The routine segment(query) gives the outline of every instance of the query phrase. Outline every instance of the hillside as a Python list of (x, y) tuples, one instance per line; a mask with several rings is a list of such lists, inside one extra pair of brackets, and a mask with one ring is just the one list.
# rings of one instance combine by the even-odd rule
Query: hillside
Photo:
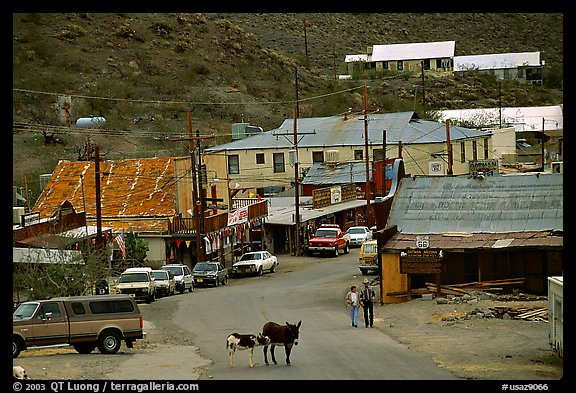
[[(367, 81), (369, 108), (387, 112), (407, 110), (448, 109), (497, 106), (501, 99), (503, 106), (553, 105), (562, 103), (563, 14), (404, 14), (400, 13), (382, 14), (252, 14), (163, 14), (79, 13), (75, 14), (13, 14), (13, 184), (22, 187), (26, 181), (33, 201), (39, 194), (38, 174), (50, 173), (60, 159), (79, 160), (86, 158), (86, 141), (99, 144), (102, 159), (179, 155), (188, 155), (187, 142), (174, 138), (188, 133), (187, 110), (192, 112), (192, 129), (213, 137), (202, 144), (216, 145), (230, 140), (232, 123), (247, 122), (267, 130), (278, 127), (284, 119), (293, 117), (297, 75), (300, 116), (328, 116), (362, 108), (362, 81), (334, 81), (334, 73), (345, 73), (344, 55), (364, 52), (369, 45), (380, 44), (456, 40), (456, 55), (534, 51), (542, 51), (547, 79), (544, 86), (522, 86), (512, 83), (499, 85), (489, 78), (426, 79), (426, 99), (423, 103), (414, 86), (421, 83), (419, 76)], [(86, 131), (63, 127), (64, 119), (56, 106), (59, 96), (71, 96), (71, 120), (92, 115), (104, 115), (107, 123), (98, 130)]]

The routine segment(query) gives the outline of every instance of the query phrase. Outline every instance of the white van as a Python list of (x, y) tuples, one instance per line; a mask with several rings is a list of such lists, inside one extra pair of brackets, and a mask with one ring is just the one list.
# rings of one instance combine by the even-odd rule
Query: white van
[(119, 293), (131, 295), (140, 300), (144, 300), (148, 303), (154, 302), (156, 297), (156, 285), (154, 276), (150, 267), (140, 267), (136, 268), (127, 268), (120, 276), (116, 288)]

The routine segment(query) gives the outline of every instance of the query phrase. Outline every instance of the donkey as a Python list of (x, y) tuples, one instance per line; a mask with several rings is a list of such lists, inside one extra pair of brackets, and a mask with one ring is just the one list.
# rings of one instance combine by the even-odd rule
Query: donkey
[[(277, 364), (274, 351), (276, 346), (285, 346), (286, 362), (287, 365), (291, 365), (290, 360), (290, 356), (293, 345), (297, 345), (299, 337), (299, 329), (301, 325), (301, 320), (296, 325), (286, 322), (286, 325), (281, 325), (274, 322), (268, 322), (264, 324), (262, 335), (269, 337), (271, 341), (270, 345), (271, 345), (270, 351), (273, 363)], [(269, 364), (267, 356), (268, 345), (263, 348), (266, 366)]]

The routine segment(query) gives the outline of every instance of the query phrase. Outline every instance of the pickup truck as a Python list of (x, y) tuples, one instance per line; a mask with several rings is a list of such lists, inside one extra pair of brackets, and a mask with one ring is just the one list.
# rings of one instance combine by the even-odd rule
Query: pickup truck
[(105, 295), (60, 297), (44, 300), (31, 300), (20, 304), (13, 313), (13, 358), (17, 358), (21, 351), (34, 346), (39, 346), (69, 344), (78, 352), (84, 354), (90, 353), (97, 347), (102, 354), (115, 354), (120, 349), (121, 341), (125, 341), (127, 347), (132, 348), (135, 340), (145, 338), (146, 334), (143, 330), (143, 320), (133, 296), (122, 294)]
[(337, 224), (322, 224), (316, 231), (313, 237), (309, 239), (307, 251), (309, 256), (318, 253), (322, 255), (327, 254), (337, 258), (341, 249), (346, 254), (348, 254), (350, 249), (350, 235), (342, 230)]

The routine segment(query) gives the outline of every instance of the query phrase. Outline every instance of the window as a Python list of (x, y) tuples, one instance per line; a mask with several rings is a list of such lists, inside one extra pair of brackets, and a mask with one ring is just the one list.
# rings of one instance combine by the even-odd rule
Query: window
[(402, 71), (403, 69), (403, 62), (404, 61), (401, 60), (397, 61), (397, 69), (398, 71)]
[(256, 156), (256, 163), (259, 164), (264, 164), (265, 162), (265, 158), (264, 153), (257, 153)]
[(389, 68), (389, 66), (388, 61), (384, 61), (383, 63), (382, 61), (383, 67), (383, 69), (388, 70)]
[(430, 59), (426, 59), (422, 60), (422, 66), (424, 70), (430, 70)]
[(312, 152), (312, 162), (324, 162), (324, 152), (322, 151), (318, 151), (316, 152)]
[(275, 153), (273, 154), (274, 168), (274, 173), (281, 173), (285, 172), (285, 167), (284, 154), (282, 153)]
[(231, 174), (239, 174), (239, 156), (237, 155), (229, 155), (228, 158), (228, 173)]
[(466, 142), (462, 142), (460, 143), (461, 151), (461, 155), (460, 162), (463, 163), (466, 161), (465, 143)]
[(122, 312), (133, 312), (134, 308), (132, 302), (129, 300), (116, 300), (114, 301), (93, 301), (89, 303), (89, 307), (93, 314), (115, 313)]
[(373, 149), (373, 160), (376, 161), (380, 161), (384, 160), (383, 149)]
[(86, 312), (84, 305), (80, 302), (72, 302), (71, 305), (72, 311), (73, 309), (74, 314), (79, 315), (84, 315)]
[(42, 306), (41, 315), (46, 317), (48, 313), (51, 313), (51, 318), (56, 318), (61, 316), (60, 311), (60, 309), (57, 303), (44, 303)]
[(363, 160), (363, 150), (354, 150), (354, 160)]
[(489, 153), (488, 138), (484, 138), (484, 159), (488, 159), (489, 157)]
[(443, 58), (441, 59), (436, 59), (436, 67), (440, 69), (448, 69), (450, 68), (450, 64), (451, 62), (449, 58)]
[(477, 144), (476, 140), (473, 140), (472, 143), (473, 156), (473, 160), (476, 161), (478, 159), (477, 152)]

